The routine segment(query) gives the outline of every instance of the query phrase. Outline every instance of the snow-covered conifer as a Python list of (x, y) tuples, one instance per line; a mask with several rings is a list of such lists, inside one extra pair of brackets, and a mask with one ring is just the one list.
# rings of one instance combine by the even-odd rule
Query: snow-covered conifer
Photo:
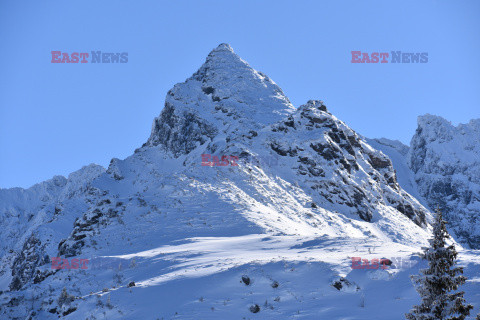
[(473, 306), (465, 302), (463, 291), (457, 291), (459, 286), (465, 283), (466, 278), (463, 274), (463, 268), (456, 265), (457, 252), (453, 244), (447, 245), (446, 240), (450, 237), (447, 231), (445, 222), (443, 219), (441, 211), (437, 209), (433, 226), (433, 237), (430, 241), (430, 247), (424, 249), (423, 258), (428, 261), (428, 268), (421, 270), (421, 274), (412, 278), (421, 297), (421, 303), (413, 307), (410, 313), (406, 314), (406, 319), (411, 320), (464, 320), (469, 314)]

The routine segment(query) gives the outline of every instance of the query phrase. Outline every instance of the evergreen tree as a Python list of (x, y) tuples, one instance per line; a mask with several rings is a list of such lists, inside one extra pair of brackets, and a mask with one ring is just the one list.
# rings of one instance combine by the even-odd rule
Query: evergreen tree
[(446, 228), (446, 223), (443, 219), (441, 211), (437, 209), (433, 226), (433, 238), (429, 241), (430, 247), (424, 249), (423, 258), (428, 261), (428, 268), (421, 271), (419, 276), (411, 276), (421, 297), (421, 304), (413, 307), (410, 313), (406, 314), (406, 319), (411, 320), (464, 320), (469, 314), (473, 306), (467, 303), (463, 297), (464, 292), (457, 292), (458, 287), (465, 283), (466, 279), (463, 275), (463, 268), (456, 265), (457, 253), (453, 244), (446, 247), (446, 239), (450, 238)]

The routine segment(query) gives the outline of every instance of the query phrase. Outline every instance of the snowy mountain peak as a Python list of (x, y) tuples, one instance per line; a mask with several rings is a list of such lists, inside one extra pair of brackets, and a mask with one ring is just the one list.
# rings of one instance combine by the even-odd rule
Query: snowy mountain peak
[(232, 139), (252, 130), (256, 130), (278, 121), (296, 110), (280, 88), (266, 75), (253, 69), (248, 63), (235, 54), (229, 45), (221, 44), (208, 55), (206, 60), (199, 70), (184, 82), (177, 84), (168, 92), (165, 102), (165, 106), (159, 117), (154, 120), (151, 135), (146, 144), (148, 146), (161, 146), (176, 157), (182, 154), (187, 154), (197, 146), (213, 139), (218, 135), (224, 135)]
[(429, 141), (440, 140), (450, 140), (454, 137), (455, 127), (449, 121), (439, 116), (428, 114), (418, 117), (417, 124), (418, 122), (417, 132), (421, 132), (423, 137)]
[(425, 115), (418, 118), (418, 127), (411, 143), (411, 147), (407, 157), (420, 193), (427, 200), (430, 207), (434, 208), (438, 206), (445, 212), (445, 217), (461, 242), (468, 244), (474, 248), (480, 247), (480, 229), (477, 227), (480, 223), (478, 212), (480, 208), (480, 139), (479, 120), (473, 120), (468, 123), (454, 126), (448, 121), (439, 116)]
[(422, 115), (417, 118), (418, 125), (421, 126), (427, 125), (432, 123), (436, 123), (446, 125), (450, 125), (451, 127), (451, 122), (440, 116), (427, 113), (427, 114)]
[(217, 52), (223, 52), (225, 51), (230, 52), (234, 54), (234, 50), (233, 49), (229, 44), (225, 43), (222, 43), (218, 45), (217, 48), (213, 49), (210, 53), (209, 55), (212, 55)]

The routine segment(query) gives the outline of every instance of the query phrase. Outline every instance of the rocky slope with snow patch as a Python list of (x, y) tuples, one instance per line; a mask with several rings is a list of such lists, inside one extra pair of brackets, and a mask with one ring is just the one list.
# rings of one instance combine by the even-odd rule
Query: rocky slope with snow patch
[(397, 178), (398, 182), (402, 188), (417, 199), (422, 204), (428, 208), (428, 203), (419, 193), (417, 184), (415, 180), (413, 172), (410, 168), (407, 156), (410, 148), (397, 140), (392, 140), (384, 138), (378, 139), (366, 139), (369, 144), (374, 148), (381, 151), (391, 159)]

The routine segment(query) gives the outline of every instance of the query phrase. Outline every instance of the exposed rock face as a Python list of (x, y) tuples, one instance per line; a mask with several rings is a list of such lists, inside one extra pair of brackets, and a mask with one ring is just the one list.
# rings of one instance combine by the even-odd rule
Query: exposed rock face
[(86, 242), (90, 237), (97, 230), (102, 226), (106, 226), (111, 219), (119, 217), (122, 212), (126, 209), (122, 202), (115, 202), (104, 196), (102, 197), (97, 189), (96, 195), (100, 198), (95, 205), (91, 206), (87, 212), (75, 220), (73, 229), (69, 237), (61, 241), (58, 246), (58, 256), (73, 257), (79, 255)]
[(374, 148), (381, 151), (390, 158), (394, 167), (399, 185), (407, 192), (418, 200), (423, 206), (428, 206), (427, 202), (424, 199), (419, 193), (417, 185), (415, 181), (413, 173), (409, 166), (409, 161), (407, 161), (407, 156), (410, 148), (406, 145), (397, 140), (392, 140), (384, 138), (378, 139), (366, 139), (367, 142)]
[(12, 268), (12, 275), (13, 279), (9, 286), (11, 290), (20, 290), (22, 286), (32, 280), (34, 276), (37, 266), (45, 264), (49, 262), (49, 257), (44, 255), (43, 248), (42, 244), (36, 237), (32, 235), (25, 243), (20, 253), (14, 261)]
[(446, 120), (438, 116), (426, 115), (418, 118), (418, 127), (412, 140), (408, 160), (416, 181), (420, 193), (426, 200), (431, 209), (438, 207), (444, 211), (445, 218), (449, 224), (449, 228), (453, 230), (459, 241), (474, 248), (480, 248), (480, 119), (470, 121), (468, 124), (461, 124), (456, 127)]

